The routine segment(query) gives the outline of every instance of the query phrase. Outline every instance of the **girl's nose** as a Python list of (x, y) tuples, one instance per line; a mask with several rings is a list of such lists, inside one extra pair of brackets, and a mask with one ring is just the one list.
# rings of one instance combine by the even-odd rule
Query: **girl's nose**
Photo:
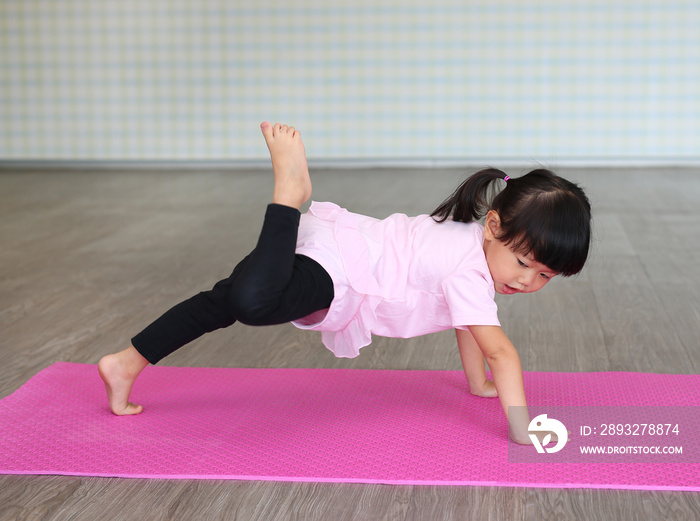
[(518, 282), (525, 288), (529, 287), (533, 283), (535, 278), (538, 275), (534, 272), (529, 272), (524, 274), (519, 278)]

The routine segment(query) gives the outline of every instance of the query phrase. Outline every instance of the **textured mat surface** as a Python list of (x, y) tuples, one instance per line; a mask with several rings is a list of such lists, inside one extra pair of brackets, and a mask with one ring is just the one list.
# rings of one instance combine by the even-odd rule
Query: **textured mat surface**
[[(148, 367), (136, 384), (131, 397), (146, 408), (140, 416), (116, 417), (108, 411), (102, 383), (94, 365), (56, 363), (33, 377), (16, 392), (0, 401), (0, 473), (167, 478), (242, 479), (375, 483), (652, 489), (657, 490), (700, 490), (700, 463), (551, 463), (543, 464), (509, 463), (507, 426), (498, 400), (470, 396), (461, 371), (396, 371), (328, 369), (247, 369)], [(531, 404), (559, 406), (698, 406), (700, 402), (700, 376), (627, 373), (543, 373), (525, 372), (526, 390)]]

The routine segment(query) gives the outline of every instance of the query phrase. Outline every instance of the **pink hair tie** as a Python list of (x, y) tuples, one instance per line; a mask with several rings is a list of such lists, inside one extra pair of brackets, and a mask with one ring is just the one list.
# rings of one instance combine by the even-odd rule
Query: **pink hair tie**
[(506, 182), (511, 178), (507, 175), (502, 179)]

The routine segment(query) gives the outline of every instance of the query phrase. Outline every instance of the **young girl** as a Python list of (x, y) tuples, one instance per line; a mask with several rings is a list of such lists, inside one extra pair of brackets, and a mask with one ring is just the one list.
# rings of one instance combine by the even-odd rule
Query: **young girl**
[[(268, 206), (258, 244), (228, 278), (172, 308), (132, 339), (129, 349), (101, 358), (98, 368), (105, 385), (111, 410), (116, 415), (139, 414), (143, 408), (128, 401), (132, 386), (140, 371), (205, 333), (231, 325), (236, 321), (251, 325), (273, 325), (292, 321), (297, 327), (321, 331), (324, 345), (340, 357), (355, 357), (371, 340), (371, 334), (407, 338), (454, 327), (464, 369), (472, 394), (485, 397), (498, 396), (508, 419), (512, 440), (531, 444), (527, 430), (529, 424), (519, 355), (500, 327), (493, 294), (531, 293), (543, 288), (554, 276), (578, 274), (586, 261), (590, 239), (590, 205), (581, 188), (541, 168), (513, 180), (497, 169), (486, 169), (471, 176), (429, 216), (408, 217), (399, 213), (382, 220), (354, 214), (331, 203), (313, 203), (308, 213), (301, 216), (299, 209), (310, 197), (312, 189), (300, 133), (292, 127), (264, 122), (260, 125), (271, 156), (274, 175), (273, 203)], [(506, 187), (490, 201), (489, 195), (503, 179)], [(486, 379), (484, 360), (488, 362), (494, 381)], [(509, 413), (510, 406), (517, 406), (524, 414)], [(485, 215), (484, 226), (475, 222)]]

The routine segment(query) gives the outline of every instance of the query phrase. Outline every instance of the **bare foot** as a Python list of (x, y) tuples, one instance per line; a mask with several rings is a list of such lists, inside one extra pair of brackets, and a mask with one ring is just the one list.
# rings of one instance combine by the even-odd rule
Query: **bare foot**
[(98, 362), (98, 371), (104, 382), (111, 411), (117, 415), (132, 415), (141, 413), (143, 409), (141, 405), (137, 405), (129, 401), (129, 396), (134, 382), (143, 369), (150, 363), (132, 347), (118, 353), (105, 356)]
[(481, 386), (475, 387), (470, 386), (470, 390), (471, 394), (482, 397), (490, 398), (497, 397), (498, 393), (494, 384), (492, 380), (486, 380)]
[(262, 122), (261, 129), (270, 152), (275, 180), (275, 186), (273, 196), (273, 202), (299, 209), (311, 196), (312, 187), (307, 164), (304, 145), (299, 131), (292, 127), (278, 123), (273, 126), (268, 122)]

